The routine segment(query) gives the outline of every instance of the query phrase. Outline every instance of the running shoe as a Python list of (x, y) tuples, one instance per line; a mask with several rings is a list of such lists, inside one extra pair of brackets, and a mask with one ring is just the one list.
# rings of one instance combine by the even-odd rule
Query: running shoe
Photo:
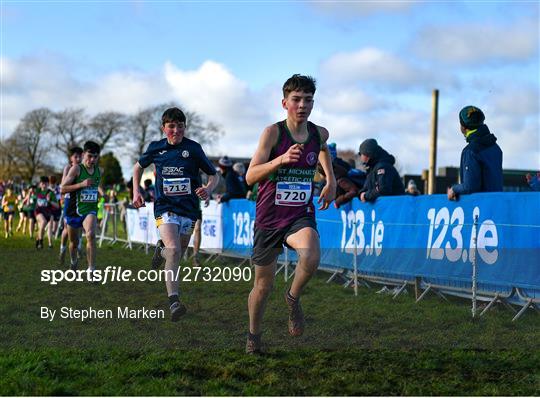
[(65, 259), (67, 250), (67, 248), (65, 249), (60, 251), (59, 256), (59, 260), (60, 266), (62, 266), (63, 267), (65, 263)]
[(186, 306), (178, 301), (177, 301), (170, 306), (171, 320), (173, 322), (177, 322), (183, 314), (184, 315), (187, 311), (187, 310)]
[(285, 292), (285, 298), (289, 312), (288, 327), (288, 331), (291, 336), (300, 336), (304, 333), (305, 321), (299, 298), (293, 300), (289, 298), (288, 292)]
[(158, 240), (155, 249), (152, 259), (151, 266), (152, 269), (157, 269), (163, 265), (165, 259), (163, 258), (162, 254), (162, 250), (164, 247), (162, 240)]
[(245, 350), (246, 354), (255, 355), (259, 355), (263, 354), (262, 347), (261, 337), (262, 336), (258, 335), (252, 337), (250, 337), (249, 333), (248, 335), (246, 343), (246, 348)]

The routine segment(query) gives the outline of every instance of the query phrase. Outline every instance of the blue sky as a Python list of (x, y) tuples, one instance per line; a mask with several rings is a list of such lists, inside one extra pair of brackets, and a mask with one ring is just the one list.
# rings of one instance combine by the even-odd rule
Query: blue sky
[(110, 110), (132, 113), (147, 106), (173, 100), (221, 125), (225, 133), (218, 143), (207, 149), (207, 153), (251, 156), (263, 127), (285, 116), (280, 104), (282, 82), (294, 73), (312, 74), (319, 81), (312, 121), (328, 128), (339, 148), (356, 149), (363, 139), (373, 137), (397, 157), (401, 171), (418, 173), (428, 166), (431, 90), (440, 89), (439, 140), (439, 166), (459, 165), (459, 153), (464, 144), (458, 128), (457, 114), (464, 105), (473, 104), (485, 110), (487, 123), (503, 147), (505, 168), (540, 169), (539, 73), (539, 2), (443, 2), (439, 1), (387, 2), (199, 1), (128, 1), (46, 2), (2, 1), (2, 135), (7, 138), (24, 112), (43, 106), (56, 110), (72, 107), (85, 107), (90, 115)]

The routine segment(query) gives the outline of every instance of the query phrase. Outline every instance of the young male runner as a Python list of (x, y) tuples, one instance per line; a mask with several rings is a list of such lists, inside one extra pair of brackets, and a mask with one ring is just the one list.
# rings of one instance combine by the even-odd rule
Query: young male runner
[[(52, 209), (51, 210), (51, 219), (46, 228), (51, 230), (51, 234), (46, 234), (52, 238), (56, 238), (57, 230), (59, 227), (59, 223), (62, 214), (61, 199), (60, 185), (58, 183), (56, 174), (49, 176), (49, 188), (55, 195), (58, 206)], [(52, 241), (49, 241), (49, 247), (52, 247)]]
[[(206, 156), (200, 144), (184, 136), (186, 125), (186, 118), (183, 112), (177, 108), (169, 108), (163, 113), (161, 129), (167, 138), (151, 142), (146, 151), (135, 165), (133, 171), (133, 205), (137, 208), (144, 206), (144, 200), (140, 185), (143, 169), (154, 163), (156, 171), (154, 214), (161, 239), (161, 244), (157, 246), (153, 261), (153, 266), (158, 265), (161, 261), (165, 260), (165, 269), (177, 275), (180, 258), (187, 247), (199, 210), (199, 199), (206, 200), (219, 181), (214, 167)], [(168, 294), (172, 321), (177, 321), (186, 312), (186, 308), (179, 300), (179, 278), (171, 278), (168, 271), (166, 279), (166, 288)], [(199, 177), (199, 169), (209, 176), (207, 184), (202, 186)]]
[(14, 193), (12, 188), (8, 187), (5, 192), (1, 200), (1, 206), (3, 210), (3, 214), (5, 225), (5, 238), (8, 238), (8, 236), (13, 236), (13, 219), (18, 202), (17, 196)]
[[(52, 210), (59, 207), (55, 194), (48, 188), (49, 180), (48, 176), (42, 176), (35, 192), (36, 200), (35, 214), (38, 224), (38, 228), (36, 244), (36, 249), (43, 249), (43, 237), (46, 226), (52, 218)], [(48, 232), (49, 248), (52, 248), (52, 231), (49, 227)]]
[(313, 188), (313, 180), (319, 160), (327, 177), (327, 182), (319, 197), (319, 203), (323, 203), (318, 210), (326, 210), (335, 197), (336, 187), (330, 156), (326, 142), (329, 136), (327, 129), (307, 121), (313, 107), (313, 99), (316, 88), (314, 79), (308, 76), (295, 74), (284, 83), (282, 105), (287, 112), (287, 119), (269, 126), (263, 132), (257, 149), (251, 161), (246, 177), (248, 185), (259, 183), (254, 234), (254, 243), (252, 261), (255, 266), (255, 277), (254, 286), (248, 297), (249, 321), (249, 329), (246, 347), (246, 353), (261, 353), (262, 321), (268, 296), (271, 291), (275, 277), (276, 262), (284, 244), (297, 251), (299, 258), (293, 282), (285, 294), (285, 298), (289, 311), (288, 331), (293, 336), (300, 336), (304, 330), (304, 318), (300, 303), (300, 294), (318, 267), (320, 258), (320, 245), (315, 218), (315, 210), (312, 202)]
[[(28, 219), (28, 230), (30, 238), (33, 239), (34, 228), (36, 221), (35, 209), (37, 204), (36, 187), (32, 184), (28, 189), (28, 190), (24, 199), (23, 200), (23, 211), (25, 212)], [(25, 229), (24, 226), (22, 232), (24, 236), (25, 233)]]
[[(70, 193), (63, 194), (63, 212), (62, 217), (63, 227), (61, 237), (59, 259), (62, 266), (65, 261), (65, 256), (67, 248), (68, 234), (66, 219), (66, 213), (69, 203)], [(67, 176), (69, 171), (73, 165), (79, 165), (81, 162), (83, 151), (83, 149), (77, 146), (70, 149), (69, 153), (69, 157), (70, 163), (64, 167), (61, 184), (63, 184), (65, 179)], [(78, 250), (80, 250), (82, 240), (79, 238)]]
[(77, 247), (79, 239), (79, 231), (82, 227), (85, 232), (87, 244), (86, 251), (88, 271), (94, 271), (95, 267), (96, 245), (95, 238), (97, 226), (97, 211), (98, 193), (103, 196), (104, 194), (100, 186), (101, 176), (101, 172), (98, 166), (99, 157), (101, 148), (98, 144), (92, 141), (88, 141), (84, 144), (83, 151), (83, 159), (81, 163), (72, 165), (67, 175), (62, 183), (61, 190), (63, 194), (70, 193), (70, 197), (66, 213), (66, 219), (69, 238), (70, 242), (69, 246), (71, 263), (71, 269), (75, 270), (78, 265)]

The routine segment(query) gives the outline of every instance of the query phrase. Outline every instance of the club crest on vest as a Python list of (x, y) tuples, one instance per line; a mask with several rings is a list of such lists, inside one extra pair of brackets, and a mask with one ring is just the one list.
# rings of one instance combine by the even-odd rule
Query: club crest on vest
[(307, 163), (311, 166), (313, 166), (317, 161), (317, 154), (314, 152), (309, 152), (306, 158)]

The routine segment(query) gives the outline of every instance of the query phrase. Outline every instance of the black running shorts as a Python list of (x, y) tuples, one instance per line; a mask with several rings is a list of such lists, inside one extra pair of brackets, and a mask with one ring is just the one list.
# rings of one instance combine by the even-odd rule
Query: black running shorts
[(308, 216), (298, 219), (286, 228), (267, 230), (255, 228), (254, 233), (254, 241), (252, 258), (252, 263), (258, 266), (264, 266), (271, 265), (283, 251), (283, 245), (289, 246), (285, 243), (288, 237), (304, 228), (309, 227), (317, 231), (317, 225), (314, 217)]

